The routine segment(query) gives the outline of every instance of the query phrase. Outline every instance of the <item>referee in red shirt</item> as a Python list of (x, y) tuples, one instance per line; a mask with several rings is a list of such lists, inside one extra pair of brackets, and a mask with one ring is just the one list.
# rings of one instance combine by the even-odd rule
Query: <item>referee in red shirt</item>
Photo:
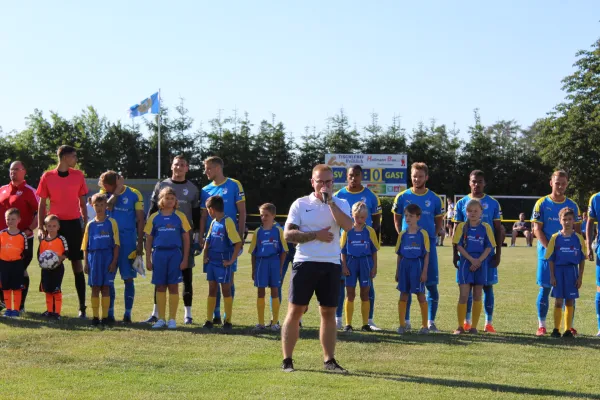
[(0, 231), (7, 228), (5, 213), (9, 208), (16, 208), (20, 211), (21, 220), (18, 227), (27, 237), (28, 246), (25, 252), (23, 260), (25, 271), (24, 287), (22, 293), (22, 300), (19, 308), (20, 312), (24, 312), (25, 302), (30, 284), (30, 279), (27, 270), (33, 256), (33, 230), (35, 230), (38, 222), (36, 216), (38, 209), (39, 199), (34, 188), (27, 184), (25, 180), (26, 170), (24, 164), (20, 161), (13, 161), (10, 166), (10, 183), (0, 187)]
[(46, 172), (42, 176), (36, 193), (40, 198), (38, 213), (38, 222), (40, 229), (40, 238), (45, 235), (43, 222), (47, 214), (46, 205), (47, 198), (50, 202), (50, 212), (58, 217), (60, 221), (59, 235), (63, 235), (66, 240), (69, 250), (68, 257), (71, 262), (75, 280), (75, 284), (79, 301), (79, 318), (86, 318), (86, 307), (85, 302), (86, 282), (82, 266), (83, 254), (81, 250), (84, 226), (87, 225), (87, 209), (85, 197), (88, 191), (83, 172), (74, 168), (77, 163), (76, 149), (72, 146), (62, 145), (57, 152), (59, 163), (56, 169)]

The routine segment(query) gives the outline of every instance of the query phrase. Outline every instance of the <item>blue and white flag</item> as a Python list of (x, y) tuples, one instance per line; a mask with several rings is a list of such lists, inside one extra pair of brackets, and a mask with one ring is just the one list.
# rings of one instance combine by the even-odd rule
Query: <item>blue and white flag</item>
[(129, 112), (129, 117), (132, 118), (143, 115), (149, 112), (152, 114), (160, 114), (160, 101), (159, 92), (156, 92), (149, 97), (140, 102), (140, 103), (130, 107)]

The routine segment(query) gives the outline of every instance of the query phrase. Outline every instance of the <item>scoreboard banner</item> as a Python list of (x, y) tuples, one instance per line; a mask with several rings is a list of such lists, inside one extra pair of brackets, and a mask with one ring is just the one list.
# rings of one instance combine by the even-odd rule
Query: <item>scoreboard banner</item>
[(407, 188), (407, 158), (406, 154), (325, 154), (325, 163), (333, 169), (334, 173), (334, 190), (338, 190), (346, 186), (347, 182), (346, 176), (347, 168), (356, 165), (360, 165), (363, 169), (363, 185), (367, 187), (379, 196), (395, 196), (400, 192)]

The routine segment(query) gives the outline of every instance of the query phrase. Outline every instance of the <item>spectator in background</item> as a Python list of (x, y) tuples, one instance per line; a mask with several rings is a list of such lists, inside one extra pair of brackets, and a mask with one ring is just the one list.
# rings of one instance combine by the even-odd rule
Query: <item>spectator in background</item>
[(530, 224), (529, 222), (526, 222), (524, 213), (520, 213), (519, 217), (519, 221), (515, 222), (513, 225), (512, 232), (511, 247), (515, 247), (516, 238), (520, 235), (526, 238), (527, 247), (532, 247), (533, 236), (532, 236)]
[(453, 198), (448, 198), (447, 201), (447, 209), (445, 223), (446, 221), (446, 237), (448, 237), (452, 238), (454, 233), (454, 225), (453, 220), (455, 212), (454, 209), (454, 203), (452, 199)]

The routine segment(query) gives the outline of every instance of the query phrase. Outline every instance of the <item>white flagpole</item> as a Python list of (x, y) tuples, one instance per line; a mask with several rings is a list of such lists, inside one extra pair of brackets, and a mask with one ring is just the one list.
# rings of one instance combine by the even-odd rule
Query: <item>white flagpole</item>
[(160, 87), (159, 89), (159, 97), (158, 95), (159, 103), (159, 112), (157, 115), (158, 138), (158, 179), (160, 182), (161, 176), (161, 144), (160, 123), (160, 115), (161, 117), (160, 102), (161, 98), (160, 93)]

